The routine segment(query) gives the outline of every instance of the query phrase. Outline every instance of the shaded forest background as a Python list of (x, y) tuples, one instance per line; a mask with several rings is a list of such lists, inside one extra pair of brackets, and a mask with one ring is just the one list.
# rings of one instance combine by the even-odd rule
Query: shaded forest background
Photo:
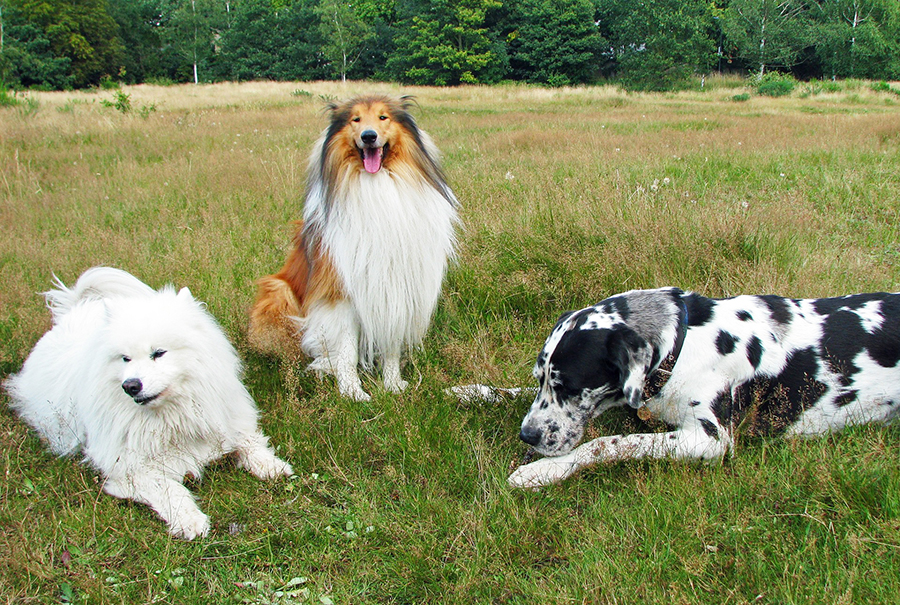
[(632, 90), (668, 90), (687, 86), (698, 75), (726, 71), (762, 76), (771, 72), (789, 73), (800, 79), (858, 78), (876, 80), (900, 80), (900, 2), (893, 0), (384, 0), (0, 0), (0, 83), (3, 89), (72, 89), (119, 82), (130, 84), (259, 80), (381, 80), (423, 85), (490, 84), (513, 81), (559, 86), (614, 81)]

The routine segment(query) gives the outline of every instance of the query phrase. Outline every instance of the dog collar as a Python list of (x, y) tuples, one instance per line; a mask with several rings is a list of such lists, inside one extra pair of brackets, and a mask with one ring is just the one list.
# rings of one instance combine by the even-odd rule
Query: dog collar
[[(662, 360), (657, 368), (646, 380), (643, 393), (643, 401), (645, 402), (658, 394), (665, 385), (668, 380), (681, 352), (688, 328), (688, 311), (686, 305), (682, 299), (679, 311), (679, 325), (674, 345), (669, 354)], [(644, 403), (638, 410), (638, 417), (645, 421), (649, 419), (651, 414)]]

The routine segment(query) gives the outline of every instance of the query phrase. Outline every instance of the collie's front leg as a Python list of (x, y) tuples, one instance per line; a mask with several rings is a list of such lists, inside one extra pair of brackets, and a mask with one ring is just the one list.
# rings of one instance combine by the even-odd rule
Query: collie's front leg
[(406, 389), (409, 383), (401, 378), (400, 365), (400, 352), (385, 355), (383, 359), (383, 381), (386, 389), (394, 393), (399, 393)]
[(315, 371), (324, 371), (335, 376), (339, 392), (343, 395), (359, 401), (367, 401), (371, 398), (363, 389), (357, 370), (359, 359), (359, 327), (353, 307), (346, 301), (341, 301), (334, 304), (320, 304), (311, 309), (308, 316), (308, 324), (302, 340), (302, 349), (315, 359), (308, 368)]

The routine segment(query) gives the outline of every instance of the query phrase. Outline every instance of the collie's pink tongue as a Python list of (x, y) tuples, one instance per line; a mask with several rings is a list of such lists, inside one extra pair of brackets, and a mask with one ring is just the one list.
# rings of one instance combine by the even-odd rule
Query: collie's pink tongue
[(363, 155), (364, 167), (367, 172), (373, 174), (377, 173), (380, 169), (382, 164), (383, 148), (365, 148), (363, 151)]

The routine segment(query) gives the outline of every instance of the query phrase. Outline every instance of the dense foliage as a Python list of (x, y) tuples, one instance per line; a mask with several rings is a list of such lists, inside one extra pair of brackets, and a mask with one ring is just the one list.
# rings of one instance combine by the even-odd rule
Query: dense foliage
[(16, 88), (36, 87), (50, 89), (95, 86), (105, 79), (129, 83), (169, 81), (372, 79), (431, 85), (447, 85), (515, 80), (560, 86), (614, 78), (630, 89), (661, 90), (676, 88), (693, 76), (713, 69), (748, 72), (761, 77), (770, 71), (789, 72), (798, 77), (900, 79), (900, 4), (895, 0), (524, 0), (218, 0), (0, 0), (0, 84)]

